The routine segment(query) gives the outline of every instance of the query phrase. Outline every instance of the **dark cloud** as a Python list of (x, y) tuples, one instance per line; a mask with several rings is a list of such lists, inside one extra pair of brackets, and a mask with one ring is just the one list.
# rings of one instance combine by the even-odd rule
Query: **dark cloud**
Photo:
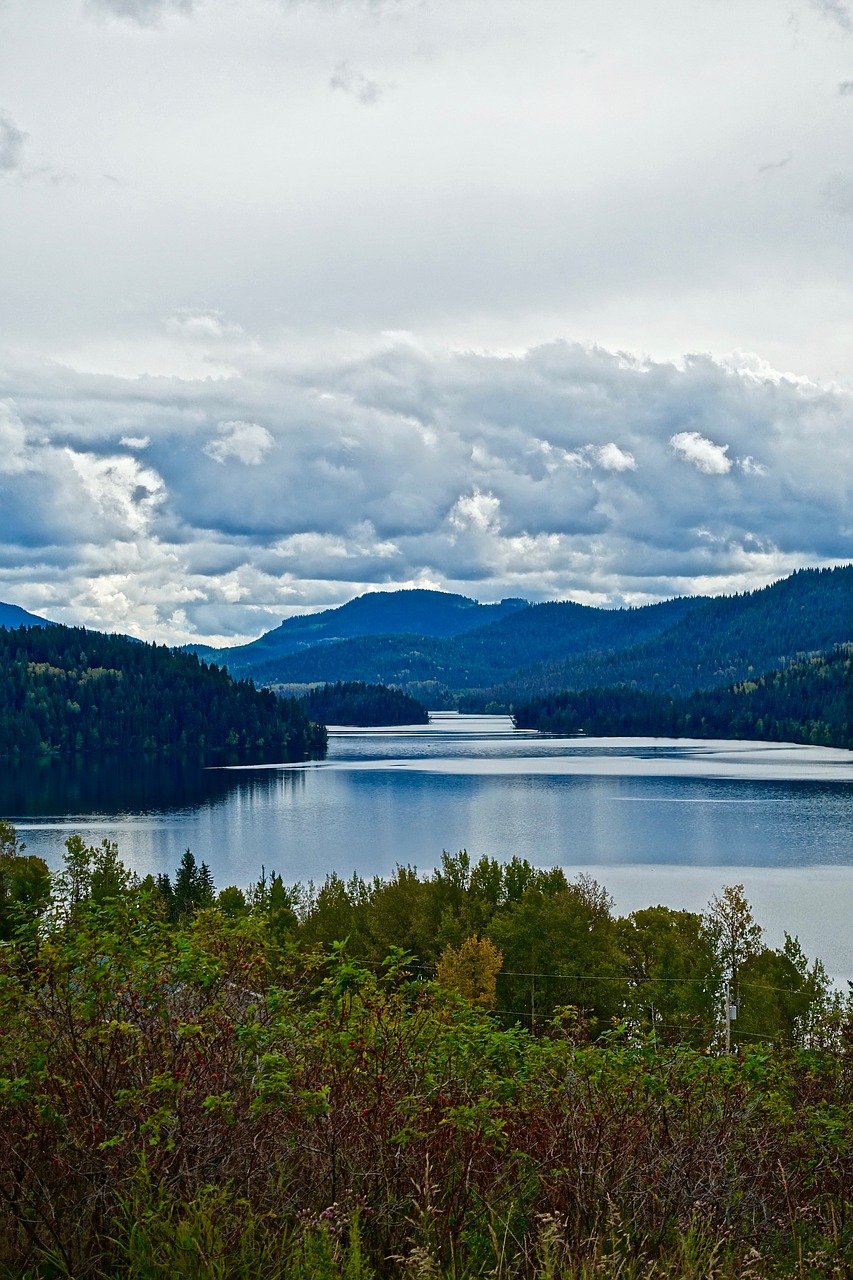
[(24, 154), (28, 135), (22, 130), (4, 113), (0, 111), (0, 176), (23, 173)]
[(370, 79), (353, 69), (349, 61), (342, 61), (336, 67), (329, 81), (329, 87), (335, 91), (339, 91), (351, 96), (364, 105), (375, 105), (384, 92), (384, 87), (377, 82)]
[(194, 0), (89, 0), (91, 8), (106, 14), (133, 22), (141, 26), (155, 26), (168, 12), (191, 13), (194, 7)]
[(844, 32), (853, 33), (853, 16), (848, 6), (840, 0), (810, 0), (812, 7), (839, 26)]

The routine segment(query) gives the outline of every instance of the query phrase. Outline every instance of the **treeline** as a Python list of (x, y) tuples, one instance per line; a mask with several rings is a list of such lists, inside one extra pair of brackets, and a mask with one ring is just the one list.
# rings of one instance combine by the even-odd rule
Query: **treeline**
[(782, 669), (803, 655), (832, 651), (837, 645), (849, 643), (853, 634), (853, 565), (832, 569), (799, 571), (765, 589), (733, 596), (698, 600), (668, 627), (635, 643), (595, 647), (563, 657), (555, 652), (534, 665), (490, 681), (478, 690), (469, 689), (459, 708), (481, 711), (488, 702), (506, 707), (563, 689), (590, 690), (622, 685), (677, 697), (756, 679), (759, 673)]
[(429, 724), (429, 716), (425, 707), (415, 698), (400, 689), (380, 684), (371, 685), (358, 681), (338, 682), (312, 689), (301, 699), (311, 720), (319, 723), (347, 726), (397, 726), (411, 724)]
[(723, 688), (784, 666), (804, 654), (823, 652), (850, 641), (853, 615), (853, 565), (823, 570), (802, 570), (766, 588), (732, 597), (677, 599), (635, 609), (600, 609), (562, 601), (521, 608), (493, 623), (453, 637), (380, 634), (321, 644), (277, 659), (266, 654), (252, 671), (258, 683), (356, 680), (393, 684), (417, 696), (427, 696), (432, 707), (459, 705), (459, 709), (477, 711), (516, 704), (562, 689), (596, 689), (621, 684), (679, 697), (700, 689)]
[[(0, 823), (0, 887), (6, 942), (0, 949), (0, 1269), (6, 1276), (219, 1280), (440, 1280), (618, 1277), (623, 1280), (844, 1275), (853, 1242), (853, 1023), (850, 1002), (828, 994), (819, 968), (807, 966), (795, 944), (767, 953), (739, 887), (724, 890), (702, 917), (655, 908), (618, 920), (600, 887), (529, 868), (449, 857), (419, 891), (413, 874), (299, 892), (266, 875), (248, 893), (216, 887), (187, 854), (165, 895), (154, 880), (134, 880), (108, 841), (95, 849), (72, 837), (64, 871), (56, 875), (21, 849), (11, 828)], [(568, 963), (621, 984), (616, 1021), (595, 1020), (593, 992), (552, 990), (533, 1017), (488, 1011), (500, 973), (527, 982), (513, 996), (522, 1005), (539, 979)], [(748, 1002), (776, 999), (787, 1000), (776, 1041), (744, 1031)], [(720, 1008), (732, 964), (741, 981), (731, 1054), (725, 1051)], [(430, 921), (438, 924), (436, 975), (401, 948), (406, 938), (422, 939)], [(692, 997), (664, 1014), (667, 990), (714, 988), (711, 1006)], [(706, 1019), (718, 1025), (708, 1045), (695, 1040)], [(462, 935), (480, 923), (508, 950), (480, 934)]]
[(853, 749), (853, 646), (845, 645), (828, 654), (813, 656), (726, 689), (714, 689), (679, 698), (623, 686), (586, 690), (570, 690), (539, 697), (513, 708), (516, 726), (560, 735), (581, 733), (598, 736), (655, 736), (709, 738), (718, 737), (797, 742)]
[[(493, 1010), (506, 1022), (540, 1029), (564, 1007), (574, 1007), (593, 1041), (617, 1020), (657, 1033), (662, 1039), (708, 1048), (719, 1041), (721, 992), (727, 980), (738, 1012), (735, 1042), (806, 1043), (832, 999), (821, 963), (810, 963), (792, 937), (779, 949), (768, 948), (739, 887), (725, 890), (704, 915), (657, 906), (619, 918), (605, 889), (587, 876), (571, 881), (560, 868), (541, 870), (516, 857), (504, 865), (485, 856), (474, 862), (465, 851), (442, 855), (441, 865), (428, 877), (401, 865), (391, 879), (328, 876), (322, 885), (286, 885), (278, 874), (265, 874), (248, 891), (232, 885), (217, 892), (210, 870), (187, 850), (174, 876), (150, 876), (141, 884), (164, 919), (177, 927), (201, 910), (216, 908), (231, 920), (260, 920), (282, 950), (304, 956), (345, 943), (348, 956), (375, 967), (394, 949), (407, 957), (406, 966), (422, 976), (455, 973), (452, 985)], [(57, 882), (38, 858), (13, 863), (29, 887), (23, 896), (0, 885), (0, 936), (12, 936), (15, 917), (68, 892), (74, 902), (90, 899), (98, 903), (135, 894), (140, 885), (122, 866), (114, 842), (90, 848), (76, 835), (67, 841), (65, 880)], [(14, 833), (6, 826), (6, 848), (14, 850)]]
[(195, 656), (117, 636), (57, 625), (46, 628), (0, 629), (0, 757), (100, 752), (139, 753), (186, 752), (205, 757), (300, 760), (325, 750), (325, 728), (311, 722), (302, 703), (278, 699), (268, 691), (256, 689), (250, 681), (234, 681), (224, 669), (204, 664)]

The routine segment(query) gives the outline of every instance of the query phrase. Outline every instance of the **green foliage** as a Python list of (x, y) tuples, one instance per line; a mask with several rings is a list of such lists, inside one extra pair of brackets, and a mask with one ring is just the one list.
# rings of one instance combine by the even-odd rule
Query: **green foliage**
[(0, 942), (10, 941), (19, 930), (35, 927), (49, 905), (51, 896), (51, 880), (48, 866), (40, 857), (24, 854), (25, 844), (18, 840), (14, 827), (6, 821), (0, 821)]
[[(290, 889), (266, 873), (248, 894), (226, 890), (212, 906), (213, 885), (189, 855), (169, 882), (185, 904), (172, 920), (156, 883), (135, 881), (108, 842), (93, 848), (72, 837), (65, 872), (50, 884), (50, 904), (0, 948), (0, 1276), (259, 1278), (263, 1280), (383, 1280), (390, 1276), (529, 1279), (541, 1276), (778, 1277), (834, 1274), (853, 1246), (853, 1007), (828, 997), (824, 977), (790, 938), (779, 952), (764, 948), (738, 886), (723, 891), (706, 918), (656, 907), (619, 920), (601, 886), (530, 868), (447, 854), (431, 879), (400, 873), (390, 883), (331, 880), (318, 891)], [(436, 984), (405, 947), (405, 937), (374, 961), (383, 903), (403, 929), (456, 931), (477, 915), (552, 974), (538, 971), (536, 1020), (488, 1012)], [(711, 991), (722, 975), (723, 937), (734, 940), (742, 1002), (738, 1053), (718, 1054)], [(580, 1000), (546, 1014), (568, 978), (589, 984)], [(23, 857), (13, 828), (0, 826), (3, 856)], [(321, 932), (351, 927), (351, 941), (319, 946)], [(534, 969), (498, 976), (529, 980)]]
[(180, 653), (118, 636), (59, 626), (0, 631), (0, 756), (29, 757), (41, 754), (190, 752), (196, 757), (301, 759), (325, 750), (325, 729), (310, 722), (301, 702), (277, 699), (268, 691), (255, 689), (250, 681), (235, 681), (222, 669), (199, 662), (195, 654)]

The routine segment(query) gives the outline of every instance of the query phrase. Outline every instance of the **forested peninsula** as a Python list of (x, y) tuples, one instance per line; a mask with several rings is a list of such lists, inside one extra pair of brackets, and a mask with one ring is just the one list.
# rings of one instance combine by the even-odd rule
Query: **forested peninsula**
[(187, 753), (205, 760), (298, 760), (324, 753), (326, 742), (325, 727), (311, 722), (303, 702), (278, 698), (270, 691), (256, 689), (250, 680), (235, 680), (222, 668), (204, 663), (196, 655), (89, 630), (55, 625), (0, 631), (0, 757), (17, 759), (43, 755), (114, 752), (124, 754)]
[(371, 727), (380, 726), (425, 725), (429, 723), (429, 713), (420, 701), (400, 689), (380, 684), (368, 684), (357, 681), (339, 681), (311, 689), (302, 699), (311, 720), (328, 725)]
[(568, 690), (535, 698), (513, 708), (516, 726), (556, 734), (582, 733), (597, 736), (672, 736), (700, 738), (734, 738), (794, 742), (853, 749), (853, 645), (841, 645), (831, 652), (799, 660), (784, 668), (724, 689), (700, 690), (687, 697), (674, 697), (661, 692), (651, 692), (624, 685), (594, 689)]

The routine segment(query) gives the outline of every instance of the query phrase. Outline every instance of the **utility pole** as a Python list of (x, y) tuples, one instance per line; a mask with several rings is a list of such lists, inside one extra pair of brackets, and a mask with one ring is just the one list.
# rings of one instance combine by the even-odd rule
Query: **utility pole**
[(732, 981), (737, 979), (735, 974), (732, 979), (727, 978), (726, 982), (725, 1001), (726, 1045), (726, 1053), (730, 1055), (732, 1047), (732, 1023), (737, 1017), (737, 1000), (732, 995)]
[(534, 971), (531, 975), (531, 1034), (535, 1034), (535, 1006), (536, 984), (536, 975)]
[(725, 993), (725, 1014), (726, 1036), (726, 1053), (731, 1054), (731, 1012), (730, 983), (727, 978)]

